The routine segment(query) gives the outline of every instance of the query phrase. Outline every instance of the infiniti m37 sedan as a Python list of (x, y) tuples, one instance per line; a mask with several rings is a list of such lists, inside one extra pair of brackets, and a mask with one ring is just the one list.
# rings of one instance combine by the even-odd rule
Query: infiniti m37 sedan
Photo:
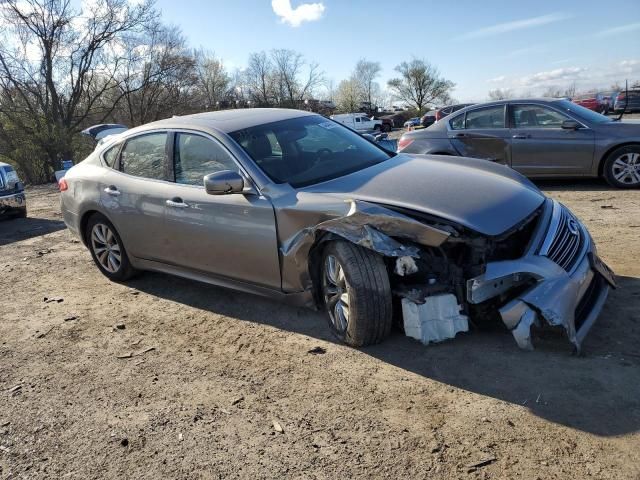
[(105, 138), (87, 159), (70, 169), (60, 183), (62, 212), (67, 226), (88, 247), (98, 269), (113, 281), (124, 281), (140, 270), (153, 270), (290, 301), (295, 304), (326, 309), (331, 332), (349, 345), (360, 346), (381, 342), (390, 332), (394, 318), (403, 318), (406, 331), (426, 333), (454, 320), (457, 331), (465, 331), (467, 319), (474, 324), (501, 320), (522, 348), (532, 348), (530, 327), (557, 327), (577, 349), (596, 319), (615, 280), (612, 273), (599, 258), (589, 232), (566, 207), (546, 197), (524, 177), (507, 167), (480, 160), (390, 153), (342, 125), (312, 113), (277, 109), (244, 109), (176, 117), (149, 124)]

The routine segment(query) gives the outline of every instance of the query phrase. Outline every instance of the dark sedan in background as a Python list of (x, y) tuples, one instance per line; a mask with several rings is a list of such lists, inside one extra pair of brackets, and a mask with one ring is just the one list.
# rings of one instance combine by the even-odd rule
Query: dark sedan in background
[(450, 155), (480, 158), (507, 165), (529, 177), (603, 177), (613, 186), (620, 188), (640, 188), (640, 123), (631, 121), (621, 122), (597, 113), (564, 99), (520, 99), (494, 102), (467, 107), (426, 129), (406, 133), (399, 139), (398, 150), (406, 153)]
[(23, 218), (27, 216), (26, 198), (24, 192), (24, 187), (17, 174), (11, 165), (0, 162), (0, 217), (12, 216)]
[(626, 92), (620, 92), (615, 99), (614, 108), (615, 113), (622, 113), (624, 109), (625, 113), (633, 113), (640, 112), (640, 86), (638, 87), (631, 88)]

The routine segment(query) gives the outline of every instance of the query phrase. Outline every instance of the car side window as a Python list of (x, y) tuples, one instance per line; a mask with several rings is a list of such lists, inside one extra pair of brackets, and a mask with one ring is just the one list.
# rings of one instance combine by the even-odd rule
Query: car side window
[(356, 117), (355, 120), (355, 122), (359, 123), (361, 121), (360, 117)]
[(561, 128), (562, 122), (570, 118), (552, 109), (538, 105), (515, 105), (513, 109), (514, 128)]
[(129, 139), (126, 143), (122, 151), (122, 171), (127, 174), (149, 179), (166, 180), (166, 143), (167, 135), (165, 131), (161, 133), (152, 133), (139, 136)]
[(220, 144), (202, 136), (194, 134), (181, 133), (177, 133), (175, 138), (174, 159), (174, 165), (175, 179), (176, 183), (190, 185), (203, 185), (203, 177), (209, 174), (225, 170), (239, 171), (237, 165), (231, 156)]
[(117, 163), (118, 155), (120, 144), (117, 144), (109, 149), (103, 154), (103, 158), (108, 167), (113, 169), (117, 169)]
[(468, 111), (466, 114), (465, 129), (490, 129), (503, 128), (505, 127), (504, 114), (504, 106), (502, 105), (489, 107)]
[(462, 114), (455, 117), (449, 121), (449, 124), (452, 130), (459, 130), (464, 129), (464, 126), (465, 114)]

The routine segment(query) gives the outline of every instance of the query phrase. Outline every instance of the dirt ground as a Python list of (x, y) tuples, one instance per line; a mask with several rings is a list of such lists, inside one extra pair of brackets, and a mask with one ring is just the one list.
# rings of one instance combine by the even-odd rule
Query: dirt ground
[(0, 478), (110, 479), (137, 478), (407, 478), (640, 479), (640, 191), (617, 191), (597, 181), (540, 183), (541, 188), (570, 207), (588, 225), (603, 258), (619, 275), (620, 288), (612, 293), (600, 318), (585, 342), (585, 356), (575, 357), (566, 341), (551, 334), (537, 341), (535, 352), (519, 352), (508, 331), (473, 332), (436, 346), (424, 346), (398, 332), (380, 346), (355, 350), (332, 342), (322, 314), (252, 296), (159, 274), (146, 273), (124, 285), (110, 283), (92, 264), (89, 253), (63, 228), (56, 191), (51, 187), (28, 189), (29, 219), (0, 222)]

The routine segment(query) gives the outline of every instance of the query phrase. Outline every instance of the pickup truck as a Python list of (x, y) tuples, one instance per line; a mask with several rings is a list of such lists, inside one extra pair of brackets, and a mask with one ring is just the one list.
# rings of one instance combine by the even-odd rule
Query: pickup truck
[(341, 123), (350, 128), (357, 131), (375, 131), (373, 130), (382, 131), (383, 129), (383, 122), (380, 120), (374, 120), (361, 113), (350, 113), (346, 114), (342, 114), (332, 115), (330, 118), (335, 121)]

